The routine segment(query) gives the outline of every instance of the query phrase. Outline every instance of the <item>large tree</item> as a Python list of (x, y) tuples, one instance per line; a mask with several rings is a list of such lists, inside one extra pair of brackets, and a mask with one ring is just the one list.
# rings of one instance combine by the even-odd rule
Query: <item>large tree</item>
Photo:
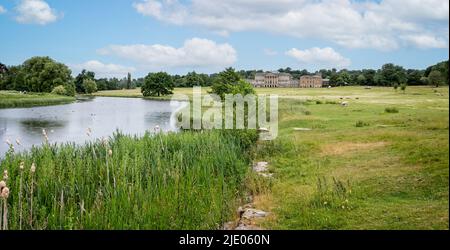
[(444, 79), (440, 71), (436, 70), (434, 70), (429, 74), (428, 79), (429, 84), (433, 86), (438, 87), (441, 85), (443, 85)]
[(173, 94), (173, 92), (174, 86), (172, 77), (168, 74), (164, 72), (159, 72), (157, 73), (151, 73), (146, 76), (141, 91), (144, 96), (155, 96), (168, 95)]
[(77, 93), (84, 93), (86, 92), (84, 88), (83, 84), (85, 80), (95, 80), (95, 73), (87, 70), (83, 69), (78, 75), (75, 79), (75, 85)]
[(381, 76), (380, 81), (381, 85), (386, 86), (399, 86), (406, 83), (407, 82), (407, 78), (405, 70), (400, 66), (395, 65), (391, 63), (382, 66), (381, 73), (380, 71)]
[(26, 90), (33, 92), (51, 92), (55, 86), (64, 85), (71, 81), (71, 72), (69, 68), (65, 65), (61, 63), (55, 61), (49, 57), (32, 57), (23, 63), (21, 70), (23, 74)]
[(224, 100), (226, 94), (240, 94), (244, 96), (250, 94), (254, 94), (255, 92), (252, 85), (240, 78), (240, 75), (232, 68), (227, 68), (226, 70), (218, 74), (215, 78), (213, 82), (211, 93), (217, 94)]
[(133, 88), (132, 87), (132, 78), (130, 73), (128, 73), (127, 76), (127, 84), (126, 88), (129, 89)]

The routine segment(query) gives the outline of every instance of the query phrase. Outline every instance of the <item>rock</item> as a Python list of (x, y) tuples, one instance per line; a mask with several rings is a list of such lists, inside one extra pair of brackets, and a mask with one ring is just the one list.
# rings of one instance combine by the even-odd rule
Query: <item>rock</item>
[(261, 210), (253, 209), (248, 209), (243, 213), (242, 218), (245, 219), (250, 220), (250, 219), (266, 217), (268, 214), (268, 213)]
[(234, 222), (226, 222), (223, 227), (223, 230), (234, 230), (236, 227), (236, 223)]
[(253, 167), (253, 170), (258, 173), (265, 172), (269, 171), (268, 170), (268, 162), (260, 162), (256, 163)]

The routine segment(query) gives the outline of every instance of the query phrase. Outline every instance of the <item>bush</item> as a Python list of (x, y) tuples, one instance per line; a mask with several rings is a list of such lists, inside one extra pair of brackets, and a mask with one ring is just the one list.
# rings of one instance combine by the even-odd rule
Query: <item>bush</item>
[(62, 85), (58, 85), (60, 86), (56, 86), (55, 89), (54, 87), (51, 93), (57, 95), (66, 95), (67, 92), (66, 91), (65, 87)]
[(388, 113), (399, 113), (399, 110), (397, 108), (393, 107), (389, 107), (385, 109), (385, 112)]
[(94, 80), (89, 79), (85, 79), (83, 82), (83, 86), (86, 94), (91, 94), (95, 92), (97, 92), (97, 86)]
[(370, 126), (370, 124), (360, 120), (361, 121), (357, 121), (355, 125), (355, 127), (363, 127)]

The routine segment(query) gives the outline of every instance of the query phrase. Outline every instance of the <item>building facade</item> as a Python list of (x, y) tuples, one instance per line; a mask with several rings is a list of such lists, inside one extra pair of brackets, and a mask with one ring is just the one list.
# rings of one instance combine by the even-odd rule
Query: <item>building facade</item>
[(299, 87), (302, 88), (322, 88), (324, 85), (324, 80), (320, 74), (316, 74), (318, 75), (307, 75), (300, 77), (300, 82)]
[(298, 80), (293, 79), (293, 78), (290, 74), (286, 73), (272, 72), (268, 72), (270, 73), (256, 73), (255, 78), (254, 80), (248, 80), (254, 87), (269, 88), (288, 88), (299, 87), (299, 84)]
[(289, 73), (271, 72), (265, 73), (256, 73), (255, 78), (256, 79), (252, 79), (246, 80), (251, 83), (254, 87), (258, 88), (321, 88), (325, 86), (324, 83), (325, 81), (320, 74), (314, 75), (303, 76), (298, 80), (294, 79)]

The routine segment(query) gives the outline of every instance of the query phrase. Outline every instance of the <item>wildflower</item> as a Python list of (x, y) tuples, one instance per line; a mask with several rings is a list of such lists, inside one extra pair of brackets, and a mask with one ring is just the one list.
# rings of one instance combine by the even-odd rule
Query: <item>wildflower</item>
[(35, 163), (32, 163), (31, 168), (30, 169), (31, 173), (35, 173), (36, 169), (36, 167)]
[(111, 149), (109, 149), (108, 154), (110, 156), (112, 156), (113, 152)]
[(158, 125), (156, 125), (154, 129), (155, 132), (158, 133), (161, 131), (160, 126)]
[(6, 181), (8, 178), (8, 171), (6, 170), (4, 170), (3, 177), (4, 180)]
[(6, 145), (7, 143), (10, 147), (12, 145), (11, 141), (8, 139), (6, 139), (5, 143), (6, 141)]
[(345, 206), (342, 206), (342, 209), (345, 209)]
[(4, 188), (6, 187), (6, 182), (4, 181), (0, 181), (0, 193), (3, 189)]
[(327, 205), (329, 203), (326, 201), (325, 200), (324, 205)]
[(7, 199), (9, 196), (9, 192), (10, 192), (8, 187), (3, 187), (5, 188), (2, 188), (0, 196), (5, 199)]
[(24, 168), (25, 163), (22, 161), (21, 160), (19, 167), (20, 170), (22, 171)]
[(16, 144), (19, 146), (21, 146), (21, 143), (19, 139), (16, 139)]

